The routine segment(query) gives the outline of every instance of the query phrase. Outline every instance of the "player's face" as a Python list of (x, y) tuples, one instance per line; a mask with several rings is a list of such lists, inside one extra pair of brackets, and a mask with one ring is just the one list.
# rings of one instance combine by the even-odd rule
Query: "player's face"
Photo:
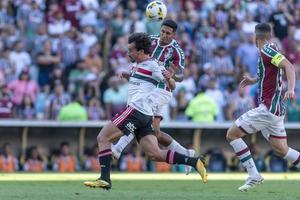
[(135, 62), (138, 54), (138, 52), (135, 47), (135, 44), (133, 43), (129, 43), (128, 46), (128, 55), (131, 62)]
[(160, 41), (163, 45), (168, 44), (171, 42), (175, 35), (175, 33), (171, 27), (166, 26), (162, 26), (160, 30)]

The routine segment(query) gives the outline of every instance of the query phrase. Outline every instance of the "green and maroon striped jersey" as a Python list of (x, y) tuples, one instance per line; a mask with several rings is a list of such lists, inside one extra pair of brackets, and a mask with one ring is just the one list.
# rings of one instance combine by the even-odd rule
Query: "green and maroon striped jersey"
[(282, 99), (283, 99), (282, 90), (282, 70), (279, 66), (281, 62), (285, 57), (279, 52), (274, 44), (265, 44), (260, 51), (260, 55), (258, 63), (258, 73), (259, 95), (259, 102), (263, 104), (268, 108), (270, 112), (278, 116), (284, 115), (285, 110), (284, 105)]
[(167, 45), (163, 46), (159, 45), (159, 35), (154, 35), (150, 36), (152, 41), (151, 48), (151, 56), (157, 60), (159, 64), (164, 66), (167, 70), (171, 62), (172, 63), (177, 67), (181, 67), (179, 68), (184, 69), (185, 65), (185, 61), (184, 54), (178, 43), (177, 43), (175, 39), (173, 39), (171, 43)]

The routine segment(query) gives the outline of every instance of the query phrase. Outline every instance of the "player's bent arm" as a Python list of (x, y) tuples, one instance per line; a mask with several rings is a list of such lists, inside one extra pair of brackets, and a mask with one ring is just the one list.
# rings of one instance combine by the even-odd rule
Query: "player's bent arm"
[(279, 67), (285, 68), (285, 70), (288, 82), (288, 90), (293, 91), (295, 90), (295, 69), (293, 65), (294, 64), (292, 64), (286, 59), (284, 59), (280, 62)]
[(172, 78), (168, 79), (166, 79), (167, 82), (170, 89), (173, 90), (176, 88), (176, 81)]
[(179, 68), (173, 76), (172, 78), (177, 82), (182, 82), (183, 80), (184, 75), (183, 74), (183, 69), (181, 68)]

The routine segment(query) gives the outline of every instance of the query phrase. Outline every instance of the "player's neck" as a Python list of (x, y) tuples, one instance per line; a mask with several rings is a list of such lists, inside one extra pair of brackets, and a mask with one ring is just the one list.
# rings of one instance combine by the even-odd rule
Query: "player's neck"
[(136, 60), (137, 65), (138, 64), (145, 61), (150, 59), (151, 58), (149, 54), (144, 54), (146, 55), (141, 55), (139, 59)]
[(165, 43), (160, 40), (159, 41), (159, 45), (162, 46), (167, 46), (171, 44), (173, 40), (172, 39), (169, 43)]
[(266, 41), (263, 41), (258, 44), (258, 48), (261, 49), (266, 45), (269, 44), (273, 43), (272, 42), (268, 40), (264, 40)]

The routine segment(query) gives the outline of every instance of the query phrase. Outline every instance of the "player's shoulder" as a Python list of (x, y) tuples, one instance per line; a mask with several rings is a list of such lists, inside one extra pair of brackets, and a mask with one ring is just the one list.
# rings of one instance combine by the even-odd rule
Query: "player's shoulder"
[(262, 47), (261, 52), (265, 55), (271, 57), (272, 57), (279, 53), (278, 47), (273, 43), (270, 43), (266, 44)]
[(150, 59), (145, 61), (141, 63), (142, 66), (149, 67), (153, 67), (154, 66), (155, 67), (159, 65), (157, 60), (152, 58)]

